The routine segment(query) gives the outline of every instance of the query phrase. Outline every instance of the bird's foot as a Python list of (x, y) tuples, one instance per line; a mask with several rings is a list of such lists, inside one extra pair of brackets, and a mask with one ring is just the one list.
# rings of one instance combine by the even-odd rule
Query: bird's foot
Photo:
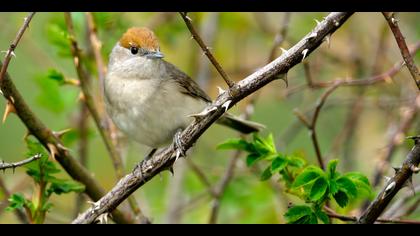
[(175, 161), (177, 161), (179, 157), (186, 157), (186, 154), (184, 149), (182, 145), (182, 142), (180, 138), (182, 130), (180, 128), (176, 133), (174, 137), (174, 141), (176, 152), (176, 157)]

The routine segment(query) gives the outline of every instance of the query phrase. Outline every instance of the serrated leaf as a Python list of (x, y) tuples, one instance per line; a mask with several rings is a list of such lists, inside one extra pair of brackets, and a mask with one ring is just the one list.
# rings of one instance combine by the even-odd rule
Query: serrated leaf
[(293, 188), (297, 188), (311, 183), (317, 179), (319, 177), (324, 175), (324, 172), (318, 167), (312, 166), (308, 166), (310, 167), (305, 168), (303, 172), (297, 176), (292, 186)]
[(248, 167), (252, 166), (255, 162), (256, 164), (257, 159), (258, 161), (260, 157), (260, 155), (253, 153), (249, 154), (246, 158), (246, 163)]
[(316, 215), (315, 213), (311, 213), (308, 221), (308, 224), (318, 224), (318, 220)]
[(217, 148), (218, 149), (226, 150), (227, 149), (243, 150), (246, 151), (251, 152), (253, 151), (252, 146), (251, 144), (246, 141), (242, 139), (229, 139), (224, 142), (218, 145)]
[(272, 174), (271, 170), (271, 166), (268, 166), (263, 172), (261, 175), (260, 180), (262, 181), (269, 180), (267, 179), (271, 178)]
[(338, 162), (338, 161), (339, 160), (335, 159), (329, 162), (327, 166), (328, 174), (329, 179), (333, 179), (335, 178), (337, 174), (336, 173), (336, 169)]
[(58, 195), (65, 193), (74, 192), (83, 192), (85, 188), (84, 185), (81, 184), (76, 182), (67, 180), (56, 179), (53, 181), (51, 181), (52, 183), (48, 190), (47, 191), (48, 194), (54, 193)]
[(333, 195), (334, 198), (338, 205), (343, 208), (348, 204), (349, 199), (346, 193), (342, 191), (338, 191), (337, 193)]
[(286, 167), (288, 163), (286, 159), (283, 157), (279, 155), (277, 155), (277, 157), (272, 161), (271, 165), (271, 169), (272, 173), (281, 171), (282, 170)]
[(273, 148), (271, 143), (267, 143), (267, 140), (272, 140), (268, 137), (267, 139), (264, 139), (261, 137), (256, 133), (254, 133), (253, 136), (253, 140), (252, 144), (255, 149), (255, 151), (262, 155), (265, 155), (272, 154), (276, 153)]
[(340, 190), (346, 192), (349, 197), (352, 198), (353, 198), (357, 197), (357, 189), (355, 185), (352, 180), (347, 177), (343, 176), (336, 180), (336, 182)]
[(350, 172), (343, 175), (353, 181), (358, 191), (358, 193), (369, 195), (372, 191), (371, 186), (367, 177), (360, 173), (356, 172)]
[(310, 192), (309, 197), (311, 201), (317, 201), (321, 199), (325, 194), (327, 190), (328, 184), (328, 183), (324, 176), (323, 178), (322, 176), (318, 178), (317, 178), (311, 188)]
[(332, 196), (338, 192), (339, 188), (336, 182), (336, 180), (330, 180), (329, 183), (329, 188), (330, 196)]
[(330, 220), (327, 214), (321, 210), (319, 210), (315, 212), (316, 215), (318, 219), (319, 219), (325, 224), (330, 224)]
[(301, 158), (300, 157), (290, 156), (292, 157), (288, 157), (288, 164), (291, 166), (298, 167), (296, 168), (301, 168), (305, 165), (305, 161)]
[(9, 205), (6, 209), (7, 211), (11, 211), (17, 209), (23, 209), (24, 206), (26, 202), (26, 200), (22, 194), (18, 193), (11, 195), (9, 199), (8, 200), (10, 204)]
[(284, 215), (285, 218), (287, 223), (293, 223), (306, 216), (308, 216), (312, 213), (312, 209), (310, 207), (302, 205), (297, 205), (288, 209), (288, 210)]

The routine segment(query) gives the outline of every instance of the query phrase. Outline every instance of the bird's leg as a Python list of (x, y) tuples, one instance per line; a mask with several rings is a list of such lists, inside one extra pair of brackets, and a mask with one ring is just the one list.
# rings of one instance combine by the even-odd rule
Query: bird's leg
[(179, 157), (186, 157), (185, 151), (182, 145), (181, 139), (180, 138), (182, 130), (183, 129), (178, 129), (175, 135), (174, 136), (174, 142), (176, 150), (176, 157), (175, 161), (178, 160)]

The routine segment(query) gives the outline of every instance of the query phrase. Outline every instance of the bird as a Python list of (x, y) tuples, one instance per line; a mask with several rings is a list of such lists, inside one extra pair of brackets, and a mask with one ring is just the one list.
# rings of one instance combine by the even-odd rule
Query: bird
[[(107, 112), (114, 124), (130, 139), (147, 146), (152, 150), (146, 158), (151, 156), (159, 148), (168, 144), (173, 140), (178, 141), (176, 136), (194, 120), (193, 114), (197, 114), (204, 110), (213, 100), (203, 91), (193, 79), (173, 64), (164, 60), (164, 55), (160, 50), (158, 38), (153, 31), (145, 27), (132, 27), (127, 30), (117, 42), (110, 53), (107, 72), (104, 81), (104, 99)], [(261, 124), (245, 120), (226, 112), (222, 117), (218, 119), (217, 123), (227, 126), (245, 134), (256, 132), (265, 127)], [(175, 142), (177, 146), (180, 142)]]

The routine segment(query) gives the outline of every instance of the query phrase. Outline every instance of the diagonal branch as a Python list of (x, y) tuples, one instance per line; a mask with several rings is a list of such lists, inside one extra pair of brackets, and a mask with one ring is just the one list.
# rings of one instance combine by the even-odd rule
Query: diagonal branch
[(417, 86), (420, 91), (420, 74), (418, 69), (414, 63), (413, 58), (410, 54), (404, 37), (398, 25), (398, 20), (395, 18), (394, 13), (384, 12), (382, 13), (387, 21), (390, 28), (393, 33), (405, 63)]
[(410, 184), (413, 173), (418, 170), (418, 166), (420, 162), (420, 135), (415, 137), (410, 137), (414, 140), (415, 144), (411, 151), (408, 154), (401, 167), (396, 169), (395, 175), (390, 179), (376, 198), (365, 211), (358, 220), (357, 223), (364, 224), (372, 224), (382, 213), (394, 197), (405, 184)]
[(41, 154), (37, 154), (33, 156), (24, 160), (18, 162), (12, 163), (6, 163), (2, 161), (1, 163), (0, 161), (0, 170), (4, 170), (12, 168), (13, 170), (18, 167), (29, 163), (33, 161), (38, 160), (41, 156)]
[[(224, 106), (231, 107), (247, 96), (251, 94), (278, 78), (278, 75), (287, 73), (291, 68), (302, 61), (304, 54), (307, 56), (313, 51), (320, 46), (326, 36), (336, 31), (353, 13), (331, 13), (307, 35), (286, 53), (249, 76), (235, 84), (228, 90), (221, 94), (210, 106), (216, 108), (209, 112), (199, 120), (195, 120), (179, 135), (180, 147), (185, 151), (189, 149), (197, 140), (217, 119), (223, 115), (226, 110)], [(162, 171), (167, 169), (172, 166), (176, 158), (177, 149), (175, 144), (171, 144), (160, 152), (149, 159), (139, 163), (133, 171), (118, 182), (116, 186), (90, 208), (73, 221), (73, 223), (93, 223), (97, 217), (112, 210), (116, 207), (136, 190), (155, 176)]]
[(18, 32), (14, 40), (10, 46), (7, 52), (4, 60), (3, 65), (0, 72), (0, 84), (2, 83), (4, 78), (9, 64), (12, 56), (14, 55), (14, 51), (21, 39), (23, 35), (27, 28), (29, 28), (29, 24), (35, 14), (35, 12), (31, 12), (24, 20), (24, 22), (22, 26)]
[(206, 55), (227, 84), (230, 88), (234, 85), (234, 83), (225, 72), (215, 58), (206, 45), (197, 32), (191, 22), (191, 20), (187, 15), (187, 13), (181, 12), (180, 13), (180, 14), (189, 30), (191, 32), (192, 36), (196, 41), (199, 45), (200, 47)]

